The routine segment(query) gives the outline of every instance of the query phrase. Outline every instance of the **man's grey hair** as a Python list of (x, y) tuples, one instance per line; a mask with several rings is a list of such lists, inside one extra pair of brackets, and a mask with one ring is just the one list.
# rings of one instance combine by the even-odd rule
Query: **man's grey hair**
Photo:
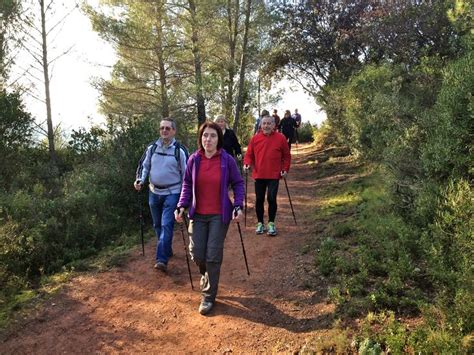
[(262, 116), (262, 120), (267, 118), (271, 119), (272, 123), (275, 123), (275, 118), (273, 116), (267, 115), (263, 117)]
[(174, 119), (169, 117), (164, 117), (166, 118), (162, 118), (160, 122), (165, 121), (171, 122), (172, 127), (175, 131), (176, 129), (176, 123)]

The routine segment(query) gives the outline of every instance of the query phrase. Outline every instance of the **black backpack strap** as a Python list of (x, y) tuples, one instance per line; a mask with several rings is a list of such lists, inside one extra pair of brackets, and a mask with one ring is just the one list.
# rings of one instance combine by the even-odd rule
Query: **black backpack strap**
[(180, 159), (181, 151), (181, 144), (177, 141), (175, 141), (175, 153), (174, 153), (176, 161), (177, 161), (178, 168), (182, 181), (183, 173)]
[[(181, 149), (185, 149), (183, 145), (181, 145), (176, 139), (175, 142), (175, 147), (174, 156), (176, 160), (181, 178), (182, 180), (183, 174), (180, 158), (181, 154)], [(155, 141), (151, 149), (150, 156), (153, 156), (157, 148), (157, 142)], [(156, 154), (167, 156), (171, 156), (171, 155), (163, 153), (158, 153)]]

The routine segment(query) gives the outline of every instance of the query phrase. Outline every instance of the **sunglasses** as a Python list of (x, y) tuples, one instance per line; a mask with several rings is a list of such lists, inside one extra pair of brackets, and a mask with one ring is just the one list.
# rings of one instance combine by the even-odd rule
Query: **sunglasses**
[(164, 130), (169, 131), (173, 128), (169, 126), (162, 126), (161, 125), (160, 130)]

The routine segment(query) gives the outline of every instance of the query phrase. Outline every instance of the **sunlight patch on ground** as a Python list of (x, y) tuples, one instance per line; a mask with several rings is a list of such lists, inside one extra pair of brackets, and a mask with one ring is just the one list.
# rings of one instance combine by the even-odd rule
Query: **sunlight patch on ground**
[(324, 199), (320, 200), (321, 212), (326, 216), (328, 216), (342, 211), (347, 209), (347, 207), (354, 206), (362, 202), (362, 198), (358, 195), (351, 193), (346, 193), (334, 196)]

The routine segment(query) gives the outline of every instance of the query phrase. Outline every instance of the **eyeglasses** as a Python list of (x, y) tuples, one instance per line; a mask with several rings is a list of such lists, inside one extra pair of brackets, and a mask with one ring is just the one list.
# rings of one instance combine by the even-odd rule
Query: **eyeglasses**
[(161, 125), (160, 130), (164, 130), (169, 131), (173, 128), (169, 126), (162, 126)]

